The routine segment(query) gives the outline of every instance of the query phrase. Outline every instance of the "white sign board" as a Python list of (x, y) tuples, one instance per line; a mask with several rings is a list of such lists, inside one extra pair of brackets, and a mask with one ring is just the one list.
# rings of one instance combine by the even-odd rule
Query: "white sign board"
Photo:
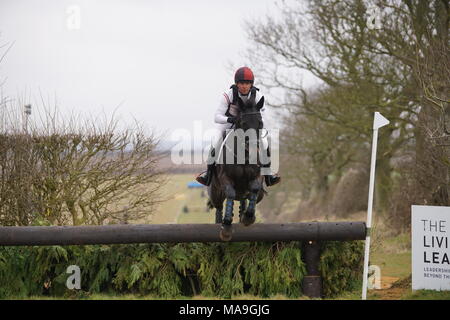
[(450, 207), (438, 206), (421, 206), (413, 205), (412, 211), (412, 290), (428, 289), (429, 290), (450, 290)]

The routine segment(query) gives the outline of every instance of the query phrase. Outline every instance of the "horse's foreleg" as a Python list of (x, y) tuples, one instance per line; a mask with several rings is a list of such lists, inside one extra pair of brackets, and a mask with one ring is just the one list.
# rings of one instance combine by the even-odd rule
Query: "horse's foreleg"
[(249, 203), (247, 210), (247, 212), (252, 212), (254, 213), (256, 205), (257, 198), (262, 188), (262, 183), (260, 179), (255, 179), (250, 182), (249, 187), (250, 190)]
[(256, 203), (256, 199), (257, 197), (255, 193), (251, 193), (249, 197), (249, 203), (248, 207), (246, 211), (247, 215), (254, 215), (255, 211)]
[(252, 181), (251, 181), (249, 185), (250, 193), (248, 206), (245, 212), (244, 217), (242, 221), (246, 226), (251, 224), (254, 223), (255, 219), (256, 219), (255, 215), (257, 198), (262, 186), (260, 179), (256, 179)]
[(216, 208), (215, 221), (215, 223), (221, 224), (222, 223), (223, 215), (223, 207), (219, 207), (221, 208)]
[(232, 224), (233, 216), (233, 210), (234, 200), (236, 196), (236, 193), (234, 187), (230, 184), (226, 184), (225, 187), (225, 193), (226, 199), (225, 212), (223, 222), (224, 225), (230, 225)]
[(233, 210), (233, 206), (236, 193), (232, 185), (230, 184), (226, 184), (225, 187), (226, 204), (224, 217), (222, 222), (222, 226), (220, 234), (220, 238), (224, 241), (230, 241), (232, 237), (232, 230)]
[(222, 219), (223, 211), (218, 209), (216, 209), (215, 222), (217, 224), (221, 224), (223, 222)]
[(246, 201), (245, 199), (240, 201), (239, 212), (239, 217), (242, 217), (246, 209), (247, 205)]

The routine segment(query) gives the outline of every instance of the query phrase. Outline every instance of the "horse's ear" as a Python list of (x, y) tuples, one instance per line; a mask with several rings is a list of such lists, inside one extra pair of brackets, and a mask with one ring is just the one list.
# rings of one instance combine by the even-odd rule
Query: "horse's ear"
[(251, 106), (255, 105), (256, 93), (256, 88), (252, 87), (250, 95), (250, 99), (246, 102)]
[(263, 95), (257, 104), (256, 107), (259, 111), (264, 105), (264, 96)]

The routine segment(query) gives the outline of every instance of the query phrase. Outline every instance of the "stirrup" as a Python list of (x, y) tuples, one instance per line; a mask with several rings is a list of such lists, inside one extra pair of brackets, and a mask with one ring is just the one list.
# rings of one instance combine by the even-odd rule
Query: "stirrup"
[(207, 171), (205, 171), (201, 173), (194, 179), (201, 184), (206, 185), (204, 186), (208, 186), (207, 181), (208, 183), (208, 179), (204, 177), (205, 172), (207, 175)]
[(266, 175), (265, 178), (265, 182), (267, 186), (272, 186), (280, 182), (282, 178), (277, 175)]

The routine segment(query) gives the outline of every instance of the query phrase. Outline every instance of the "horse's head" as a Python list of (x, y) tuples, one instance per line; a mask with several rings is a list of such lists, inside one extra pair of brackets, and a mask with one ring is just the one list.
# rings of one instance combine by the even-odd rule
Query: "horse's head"
[(257, 104), (255, 101), (255, 97), (256, 95), (254, 90), (251, 94), (249, 99), (245, 102), (238, 96), (238, 105), (240, 110), (235, 126), (236, 129), (242, 129), (245, 131), (252, 129), (257, 132), (264, 127), (263, 126), (262, 117), (260, 111), (264, 104), (264, 97), (261, 98)]

